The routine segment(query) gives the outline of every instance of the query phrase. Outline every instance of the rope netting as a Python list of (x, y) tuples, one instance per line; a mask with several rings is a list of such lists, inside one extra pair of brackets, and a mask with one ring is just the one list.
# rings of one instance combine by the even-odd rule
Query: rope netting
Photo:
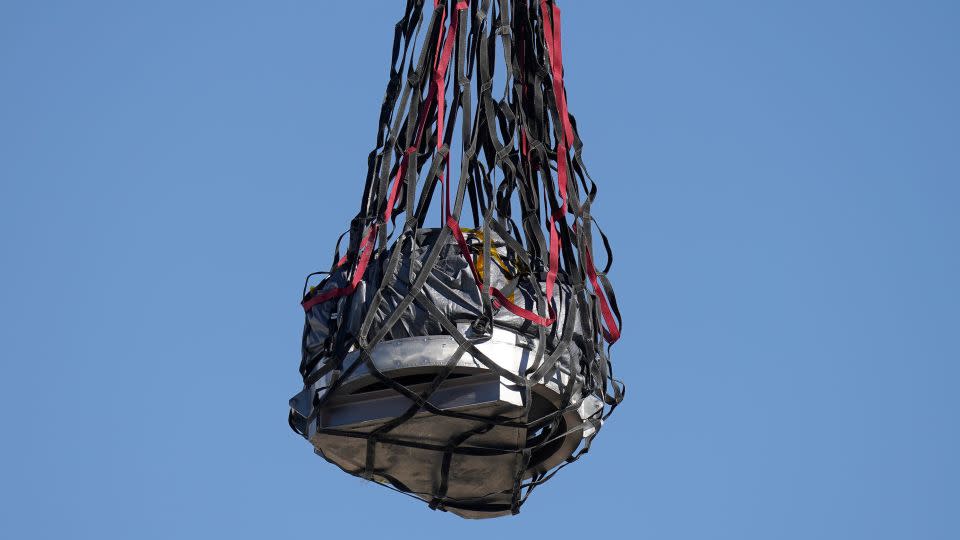
[[(623, 385), (613, 377), (608, 347), (620, 338), (621, 320), (608, 274), (612, 260), (611, 246), (589, 210), (598, 192), (584, 165), (576, 122), (568, 109), (564, 82), (560, 11), (552, 0), (439, 0), (425, 8), (423, 0), (409, 0), (395, 29), (389, 81), (380, 114), (376, 145), (368, 157), (368, 171), (360, 209), (351, 223), (345, 255), (341, 257), (339, 240), (331, 269), (317, 286), (305, 290), (303, 306), (307, 314), (301, 370), (305, 385), (300, 404), (290, 411), (290, 424), (299, 434), (365, 439), (363, 466), (350, 468), (323, 455), (346, 471), (427, 500), (433, 508), (516, 513), (532, 489), (587, 451), (601, 424), (623, 398)], [(435, 406), (430, 399), (467, 355), (521, 390), (525, 402), (520, 417), (472, 415)], [(347, 430), (321, 426), (316, 418), (360, 369), (410, 402), (404, 411), (370, 430)], [(458, 346), (428, 383), (413, 388), (380, 369), (372, 359), (377, 346), (400, 337), (441, 334), (452, 337)], [(516, 473), (506, 501), (500, 496), (459, 499), (447, 495), (451, 464), (456, 456), (516, 456)], [(436, 484), (428, 492), (416, 491), (378, 465), (377, 454), (386, 444), (442, 453)], [(530, 338), (534, 351), (520, 372), (507, 369), (480, 349), (498, 326)], [(462, 420), (469, 427), (441, 444), (395, 436), (398, 427), (422, 414)], [(578, 429), (583, 440), (561, 465), (545, 470), (530, 470), (531, 455)], [(556, 386), (560, 401), (549, 413), (531, 414), (532, 388), (560, 369), (568, 375)], [(494, 448), (470, 442), (500, 425), (529, 431), (530, 435), (519, 448)], [(438, 267), (455, 258), (462, 262), (459, 288), (438, 286)], [(594, 396), (602, 405), (576, 425), (562, 422), (563, 415), (582, 407), (584, 396)], [(595, 232), (606, 255), (602, 268), (596, 268), (593, 257)], [(450, 309), (442, 301), (455, 297)]]

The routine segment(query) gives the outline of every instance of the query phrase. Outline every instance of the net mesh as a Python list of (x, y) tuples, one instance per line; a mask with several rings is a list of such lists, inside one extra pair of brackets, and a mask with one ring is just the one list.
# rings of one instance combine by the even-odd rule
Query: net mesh
[[(339, 240), (330, 271), (308, 275), (303, 302), (306, 316), (301, 367), (305, 389), (291, 401), (290, 426), (313, 442), (318, 453), (347, 472), (426, 500), (432, 508), (493, 515), (516, 513), (534, 488), (589, 450), (602, 422), (623, 399), (624, 386), (613, 376), (608, 347), (619, 338), (621, 321), (614, 292), (607, 276), (613, 258), (609, 243), (589, 210), (598, 190), (582, 162), (582, 145), (573, 116), (568, 111), (563, 80), (560, 11), (552, 1), (497, 0), (441, 1), (425, 7), (423, 0), (409, 0), (395, 30), (389, 81), (381, 110), (376, 145), (368, 156), (368, 172), (360, 209), (350, 226), (345, 254), (341, 257)], [(434, 395), (459, 375), (466, 363), (493, 374), (520, 394), (520, 404), (514, 414), (472, 414), (436, 405)], [(364, 429), (343, 430), (320, 422), (324, 409), (353, 392), (359, 375), (406, 401), (400, 413)], [(385, 370), (375, 360), (379, 346), (418, 336), (446, 336), (456, 346), (424, 376), (412, 381)], [(456, 465), (465, 458), (499, 460), (497, 467), (510, 467), (512, 481), (495, 492), (453, 496), (450, 484), (460, 481)], [(378, 453), (400, 448), (416, 450), (407, 459), (437, 456), (423, 462), (434, 469), (429, 489), (413, 488), (378, 458)], [(491, 339), (497, 331), (507, 331), (529, 352), (523, 365), (511, 367), (489, 354)], [(327, 456), (323, 442), (333, 437), (363, 442), (357, 467)], [(443, 442), (409, 436), (402, 426), (425, 420), (436, 423), (455, 420), (454, 429)], [(563, 452), (564, 462), (545, 467), (540, 456), (574, 433), (578, 444)], [(522, 435), (517, 445), (485, 445), (490, 433), (511, 428)], [(598, 270), (593, 260), (594, 234), (599, 234), (606, 263)], [(545, 387), (550, 386), (552, 399), (543, 407)], [(585, 411), (588, 398), (599, 405)]]

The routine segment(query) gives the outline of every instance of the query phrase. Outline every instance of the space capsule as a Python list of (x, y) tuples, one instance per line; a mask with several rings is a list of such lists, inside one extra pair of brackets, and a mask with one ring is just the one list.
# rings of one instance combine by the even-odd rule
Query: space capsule
[[(588, 212), (596, 190), (581, 161), (581, 144), (566, 103), (560, 51), (560, 11), (552, 1), (490, 0), (439, 2), (426, 19), (423, 1), (410, 0), (395, 32), (393, 65), (360, 212), (352, 222), (346, 256), (336, 255), (329, 271), (309, 276), (302, 303), (306, 315), (300, 371), (305, 386), (290, 401), (289, 425), (310, 442), (317, 454), (349, 474), (369, 479), (427, 502), (430, 507), (473, 519), (515, 514), (534, 488), (584, 453), (623, 394), (622, 384), (614, 378), (607, 347), (619, 337), (621, 320), (605, 269), (597, 270), (593, 257), (594, 218)], [(494, 51), (500, 51), (509, 77), (504, 98), (492, 98)], [(451, 142), (457, 140), (458, 174), (451, 174)], [(428, 226), (430, 209), (439, 209), (440, 226)]]

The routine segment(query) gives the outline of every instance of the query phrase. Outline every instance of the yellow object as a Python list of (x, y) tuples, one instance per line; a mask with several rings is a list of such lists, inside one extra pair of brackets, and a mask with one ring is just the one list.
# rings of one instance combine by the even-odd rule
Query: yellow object
[[(490, 255), (494, 261), (508, 276), (511, 272), (502, 259), (495, 247), (491, 246)], [(482, 255), (482, 248), (480, 253), (474, 257), (475, 266), (481, 279), (484, 277), (484, 258)], [(464, 231), (472, 235), (482, 243), (484, 240), (483, 231), (472, 229), (464, 229)], [(510, 302), (514, 302), (514, 292), (512, 291), (507, 297)]]

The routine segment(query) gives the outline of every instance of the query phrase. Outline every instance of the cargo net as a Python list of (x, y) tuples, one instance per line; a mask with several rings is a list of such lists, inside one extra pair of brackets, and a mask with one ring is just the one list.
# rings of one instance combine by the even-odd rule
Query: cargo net
[[(303, 391), (291, 399), (290, 426), (314, 445), (315, 452), (347, 472), (427, 501), (431, 507), (468, 517), (486, 517), (516, 513), (533, 489), (587, 452), (602, 423), (624, 397), (624, 386), (613, 376), (608, 347), (620, 337), (620, 313), (607, 275), (612, 259), (610, 246), (589, 210), (598, 190), (581, 161), (582, 145), (563, 85), (560, 11), (552, 1), (497, 0), (439, 1), (425, 9), (423, 0), (409, 0), (395, 30), (390, 77), (381, 111), (376, 146), (368, 158), (368, 172), (360, 211), (340, 239), (350, 238), (342, 258), (338, 241), (330, 271), (311, 274), (304, 286)], [(603, 269), (596, 268), (593, 255), (595, 231), (606, 254)]]

